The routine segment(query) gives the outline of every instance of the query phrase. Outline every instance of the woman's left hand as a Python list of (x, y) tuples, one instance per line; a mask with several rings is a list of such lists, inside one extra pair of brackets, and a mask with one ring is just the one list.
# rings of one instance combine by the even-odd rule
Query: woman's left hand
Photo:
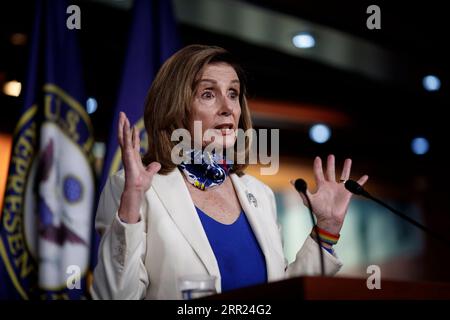
[[(334, 234), (338, 235), (342, 227), (352, 194), (346, 190), (343, 181), (349, 180), (352, 162), (350, 158), (345, 160), (341, 176), (340, 182), (336, 182), (335, 171), (335, 159), (334, 155), (329, 155), (327, 161), (326, 175), (324, 175), (321, 158), (317, 156), (314, 161), (314, 173), (317, 189), (314, 193), (307, 192), (311, 202), (312, 210), (316, 217), (318, 227)], [(368, 181), (368, 176), (364, 175), (357, 181), (360, 185), (364, 185)], [(306, 202), (302, 194), (305, 205)]]

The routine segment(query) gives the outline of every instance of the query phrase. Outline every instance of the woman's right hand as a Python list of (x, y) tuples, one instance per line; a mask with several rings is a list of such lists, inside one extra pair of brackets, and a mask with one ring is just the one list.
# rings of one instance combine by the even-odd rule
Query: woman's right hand
[(140, 154), (140, 143), (139, 134), (136, 128), (130, 128), (130, 123), (124, 112), (121, 112), (119, 117), (118, 130), (118, 140), (121, 151), (123, 164), (125, 175), (125, 182), (118, 213), (121, 220), (127, 223), (135, 223), (139, 222), (140, 218), (139, 210), (144, 197), (145, 192), (150, 188), (152, 181), (154, 175), (160, 170), (161, 166), (159, 162), (152, 162), (146, 167), (143, 165)]

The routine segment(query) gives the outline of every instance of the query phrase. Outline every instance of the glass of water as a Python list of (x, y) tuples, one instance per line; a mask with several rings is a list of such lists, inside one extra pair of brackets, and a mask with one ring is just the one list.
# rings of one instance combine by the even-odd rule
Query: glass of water
[(181, 291), (182, 299), (187, 300), (204, 297), (205, 296), (212, 295), (217, 293), (215, 285), (217, 277), (209, 275), (204, 274), (195, 274), (191, 275), (187, 275), (179, 278), (178, 281), (179, 290)]

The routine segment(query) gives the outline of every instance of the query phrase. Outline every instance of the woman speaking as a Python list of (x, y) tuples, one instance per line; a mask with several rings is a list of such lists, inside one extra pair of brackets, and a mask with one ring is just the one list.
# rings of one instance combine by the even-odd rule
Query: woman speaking
[[(220, 292), (301, 275), (318, 275), (321, 269), (318, 242), (321, 243), (326, 274), (334, 275), (342, 265), (331, 247), (337, 242), (351, 196), (342, 182), (350, 178), (351, 159), (345, 161), (340, 181), (336, 183), (334, 155), (329, 155), (324, 174), (320, 157), (315, 158), (313, 168), (318, 190), (314, 193), (308, 192), (317, 222), (317, 226), (297, 253), (295, 261), (289, 265), (284, 257), (281, 236), (279, 232), (274, 194), (270, 188), (255, 178), (244, 173), (247, 164), (230, 161), (223, 153), (206, 151), (217, 149), (232, 149), (236, 145), (238, 129), (251, 130), (251, 120), (246, 98), (245, 80), (241, 69), (226, 50), (218, 47), (191, 45), (180, 50), (164, 63), (153, 82), (145, 103), (144, 120), (148, 138), (148, 151), (142, 159), (139, 153), (140, 143), (138, 133), (130, 124), (125, 114), (121, 113), (118, 125), (118, 137), (124, 169), (109, 178), (101, 194), (96, 219), (96, 227), (102, 237), (91, 292), (94, 299), (182, 299), (177, 282), (180, 277), (192, 275), (216, 276), (215, 291)], [(200, 133), (193, 129), (196, 122), (201, 124), (200, 143), (190, 144), (191, 149), (183, 152), (187, 155), (181, 163), (173, 162), (173, 151), (176, 144), (171, 138), (173, 131), (183, 129), (193, 135)], [(244, 152), (248, 153), (250, 142), (247, 138)], [(358, 182), (363, 185), (369, 177), (364, 176)]]

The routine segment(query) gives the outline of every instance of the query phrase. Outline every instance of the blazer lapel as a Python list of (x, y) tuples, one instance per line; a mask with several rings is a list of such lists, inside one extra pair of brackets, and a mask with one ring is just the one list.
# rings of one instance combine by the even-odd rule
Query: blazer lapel
[(193, 203), (182, 176), (177, 168), (165, 176), (155, 175), (152, 182), (152, 186), (165, 207), (179, 229), (203, 263), (210, 274), (218, 277), (218, 284), (220, 289), (220, 271), (215, 257)]
[(266, 235), (264, 228), (264, 222), (262, 219), (262, 214), (260, 210), (264, 210), (260, 206), (261, 200), (258, 204), (258, 194), (243, 183), (239, 177), (235, 173), (230, 175), (241, 205), (248, 219), (257, 240), (265, 257), (267, 270), (268, 279), (270, 280), (278, 275), (270, 249), (270, 242)]

